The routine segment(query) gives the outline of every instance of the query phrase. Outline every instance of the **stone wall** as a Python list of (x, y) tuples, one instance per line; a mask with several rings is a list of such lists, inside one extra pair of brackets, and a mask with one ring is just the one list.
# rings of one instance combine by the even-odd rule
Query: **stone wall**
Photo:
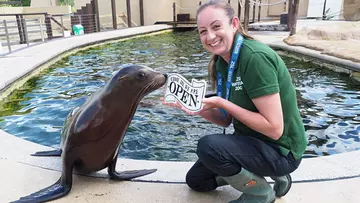
[(360, 21), (356, 22), (332, 21), (319, 21), (317, 24), (305, 26), (298, 31), (295, 35), (289, 37), (284, 40), (287, 44), (297, 46), (303, 46), (311, 49), (318, 50), (325, 54), (331, 55), (336, 57), (353, 61), (359, 63), (360, 61)]

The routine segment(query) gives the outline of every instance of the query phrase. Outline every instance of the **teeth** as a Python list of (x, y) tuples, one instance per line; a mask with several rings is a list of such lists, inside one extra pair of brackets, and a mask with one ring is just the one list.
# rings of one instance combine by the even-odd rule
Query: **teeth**
[(212, 44), (209, 45), (213, 47), (219, 44), (221, 42), (219, 41), (216, 42)]

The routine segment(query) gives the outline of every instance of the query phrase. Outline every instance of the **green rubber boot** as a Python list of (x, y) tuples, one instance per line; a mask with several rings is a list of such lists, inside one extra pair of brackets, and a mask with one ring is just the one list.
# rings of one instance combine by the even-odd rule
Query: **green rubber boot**
[(276, 197), (281, 197), (286, 195), (290, 189), (292, 184), (292, 180), (290, 174), (287, 175), (278, 177), (270, 177), (275, 181), (274, 188)]
[(275, 193), (271, 186), (267, 182), (265, 178), (256, 175), (250, 172), (243, 168), (238, 174), (228, 177), (224, 177), (222, 178), (234, 188), (244, 193), (236, 200), (231, 201), (228, 203), (275, 203)]
[(229, 184), (220, 176), (216, 176), (215, 179), (218, 186), (219, 187), (224, 186)]

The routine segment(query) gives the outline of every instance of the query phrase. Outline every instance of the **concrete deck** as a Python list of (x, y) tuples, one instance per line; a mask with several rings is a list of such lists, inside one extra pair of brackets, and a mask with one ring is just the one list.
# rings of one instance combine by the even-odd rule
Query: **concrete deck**
[[(163, 162), (120, 159), (117, 166), (117, 170), (125, 170), (149, 168), (157, 168), (158, 172), (130, 181), (117, 182), (107, 178), (106, 169), (88, 176), (74, 175), (72, 191), (66, 196), (53, 202), (171, 202), (181, 203), (186, 202), (226, 202), (236, 198), (241, 194), (228, 186), (220, 188), (213, 192), (201, 194), (190, 190), (184, 183), (185, 174), (193, 162)], [(331, 156), (305, 159), (300, 166), (292, 175), (294, 183), (290, 193), (275, 202), (321, 202), (336, 203), (341, 202), (354, 203), (360, 202), (360, 195), (356, 194), (360, 183), (360, 150)], [(0, 181), (0, 202), (8, 202), (37, 191), (56, 182), (61, 174), (61, 159), (57, 157), (32, 157), (28, 155), (34, 152), (50, 148), (26, 141), (0, 130)], [(169, 29), (170, 27), (163, 25), (155, 25), (98, 33), (55, 40), (42, 44), (35, 45), (0, 57), (0, 94), (5, 95), (17, 86), (21, 85), (32, 72), (36, 72), (39, 66), (46, 64), (43, 68), (47, 68), (49, 60), (60, 58), (68, 52), (78, 48), (98, 43), (146, 33), (150, 33)], [(326, 60), (341, 66), (345, 65), (360, 71), (360, 64), (350, 61), (322, 54), (321, 52), (301, 47), (292, 47), (281, 41), (289, 34), (285, 32), (253, 32), (252, 35), (259, 40), (278, 48), (307, 55), (320, 60)]]

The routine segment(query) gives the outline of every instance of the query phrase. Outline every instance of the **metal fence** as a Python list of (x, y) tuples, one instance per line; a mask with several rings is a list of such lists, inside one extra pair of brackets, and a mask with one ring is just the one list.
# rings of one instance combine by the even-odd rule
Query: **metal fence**
[[(29, 46), (30, 42), (36, 42), (40, 41), (44, 42), (44, 31), (47, 31), (43, 28), (43, 24), (41, 18), (37, 19), (22, 19), (18, 21), (8, 20), (6, 20), (0, 21), (0, 40), (6, 39), (6, 43), (2, 43), (3, 45), (7, 45), (8, 47), (9, 52), (11, 52), (11, 45), (18, 44), (26, 44)], [(39, 37), (36, 36), (38, 35)]]
[[(29, 46), (33, 43), (42, 43), (56, 38), (65, 37), (78, 34), (84, 34), (96, 32), (99, 30), (97, 24), (95, 14), (88, 14), (76, 15), (72, 14), (64, 15), (50, 15), (46, 13), (34, 13), (32, 14), (0, 14), (0, 18), (7, 18), (0, 21), (0, 42), (4, 48), (7, 47), (9, 53), (13, 52), (12, 46), (21, 44)], [(75, 26), (78, 30), (80, 28), (82, 32), (74, 32)]]

